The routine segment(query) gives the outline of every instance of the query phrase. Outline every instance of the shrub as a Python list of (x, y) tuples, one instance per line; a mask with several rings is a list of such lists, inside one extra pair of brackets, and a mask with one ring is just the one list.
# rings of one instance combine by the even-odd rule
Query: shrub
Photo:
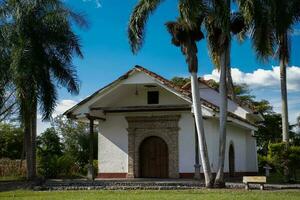
[(44, 177), (49, 178), (56, 178), (59, 173), (59, 167), (58, 158), (60, 158), (56, 155), (42, 155), (38, 154), (38, 173)]
[(66, 154), (62, 156), (58, 159), (59, 173), (60, 177), (72, 177), (78, 175), (80, 172), (80, 168), (76, 163), (76, 162), (72, 156), (68, 154)]
[(268, 148), (269, 149), (268, 154), (268, 158), (278, 173), (283, 174), (284, 168), (288, 167), (290, 174), (290, 179), (296, 179), (296, 172), (300, 167), (300, 146), (291, 146), (288, 148), (286, 148), (285, 143), (273, 143), (275, 144), (270, 144)]
[(261, 173), (265, 173), (265, 171), (264, 167), (267, 165), (271, 166), (273, 169), (273, 165), (272, 163), (268, 158), (267, 156), (259, 155), (258, 153), (258, 164), (259, 172)]

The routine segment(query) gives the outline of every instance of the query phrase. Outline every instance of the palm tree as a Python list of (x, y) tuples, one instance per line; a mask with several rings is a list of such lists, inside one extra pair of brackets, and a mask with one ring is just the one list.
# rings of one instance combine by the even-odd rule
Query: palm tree
[(79, 85), (77, 79), (76, 72), (72, 64), (73, 54), (82, 57), (81, 48), (78, 36), (72, 32), (71, 21), (81, 26), (86, 24), (84, 18), (65, 7), (63, 3), (59, 0), (39, 0), (23, 1), (7, 0), (0, 4), (1, 17), (4, 22), (2, 27), (5, 31), (9, 47), (11, 64), (10, 62), (11, 81), (16, 89), (16, 95), (20, 108), (20, 114), (25, 133), (25, 142), (27, 166), (27, 178), (31, 180), (36, 177), (36, 119), (38, 108), (42, 115), (44, 120), (49, 119), (56, 105), (57, 97), (56, 85), (64, 87), (73, 94), (79, 93)]
[[(191, 75), (191, 83), (192, 95), (193, 109), (198, 137), (200, 152), (205, 179), (206, 187), (213, 187), (213, 179), (210, 166), (206, 142), (204, 130), (201, 106), (199, 86), (197, 73), (198, 69), (197, 47), (196, 42), (201, 40), (204, 37), (201, 31), (201, 25), (205, 15), (205, 4), (200, 0), (179, 0), (178, 10), (179, 8), (179, 17), (177, 21), (167, 23), (166, 25), (172, 37), (172, 43), (181, 48), (181, 51), (185, 57), (188, 65), (188, 69)], [(137, 53), (142, 46), (144, 39), (144, 33), (145, 25), (149, 16), (158, 6), (163, 0), (140, 0), (134, 9), (130, 19), (128, 31), (129, 33), (129, 40), (133, 53)]]
[(208, 14), (205, 20), (205, 25), (207, 32), (207, 39), (210, 52), (213, 61), (216, 67), (220, 72), (219, 90), (221, 99), (220, 104), (220, 115), (219, 119), (220, 123), (219, 146), (219, 151), (217, 172), (215, 182), (216, 187), (225, 187), (224, 174), (224, 166), (226, 146), (226, 139), (227, 131), (226, 133), (227, 119), (228, 97), (228, 88), (230, 92), (232, 99), (236, 99), (235, 98), (232, 79), (231, 75), (230, 60), (231, 34), (241, 34), (245, 26), (242, 17), (239, 13), (231, 13), (231, 0), (220, 0), (222, 1), (213, 0)]
[[(275, 55), (279, 59), (280, 65), (280, 81), (281, 89), (282, 111), (282, 139), (288, 149), (289, 143), (289, 130), (288, 113), (286, 71), (290, 58), (290, 53), (291, 45), (289, 41), (289, 33), (293, 31), (294, 26), (300, 19), (300, 0), (288, 0), (290, 1), (278, 0), (274, 1), (268, 0), (256, 0), (252, 1), (248, 0), (239, 0), (239, 7), (248, 23), (251, 25), (251, 36), (253, 44), (259, 58), (266, 59)], [(284, 173), (287, 179), (289, 173), (286, 165)]]
[(278, 0), (274, 1), (268, 0), (256, 0), (252, 1), (248, 0), (239, 0), (239, 6), (245, 18), (251, 26), (251, 35), (255, 50), (256, 50), (258, 57), (264, 60), (274, 55), (278, 57), (280, 64), (281, 100), (282, 98), (282, 139), (288, 146), (289, 140), (289, 128), (288, 115), (287, 94), (286, 71), (290, 58), (290, 50), (291, 46), (289, 38), (289, 33), (292, 32), (294, 25), (299, 22), (300, 10), (300, 0), (291, 0), (287, 1), (283, 0)]

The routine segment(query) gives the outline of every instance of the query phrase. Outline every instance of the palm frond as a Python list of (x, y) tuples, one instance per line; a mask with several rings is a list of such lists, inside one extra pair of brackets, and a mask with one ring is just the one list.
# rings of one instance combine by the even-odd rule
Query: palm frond
[(179, 16), (180, 20), (184, 21), (184, 22), (192, 31), (192, 29), (196, 29), (201, 25), (204, 18), (207, 15), (208, 11), (208, 6), (206, 1), (200, 0), (179, 0)]
[(155, 10), (163, 0), (140, 0), (136, 6), (135, 7), (130, 17), (130, 19), (128, 27), (128, 34), (130, 46), (133, 53), (137, 53), (140, 49), (142, 47), (145, 35), (145, 28), (147, 21), (149, 17)]

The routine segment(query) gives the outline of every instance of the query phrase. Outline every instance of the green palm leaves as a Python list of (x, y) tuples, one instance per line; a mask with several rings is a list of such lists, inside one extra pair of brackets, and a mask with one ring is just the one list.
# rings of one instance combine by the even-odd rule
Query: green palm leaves
[(155, 10), (163, 0), (140, 0), (138, 4), (135, 7), (130, 18), (128, 29), (128, 33), (129, 41), (131, 46), (132, 52), (136, 53), (139, 51), (143, 44), (145, 32), (145, 27), (148, 19), (151, 13), (153, 13)]
[(43, 1), (39, 0), (25, 1), (20, 1), (8, 0), (1, 4), (2, 18), (4, 22), (2, 27), (6, 32), (4, 33), (10, 53), (11, 61), (10, 67), (13, 74), (12, 81), (16, 86), (19, 99), (30, 97), (38, 99), (40, 103), (40, 110), (42, 111), (44, 119), (49, 119), (56, 105), (57, 95), (56, 86), (66, 87), (69, 92), (76, 94), (80, 91), (75, 69), (72, 65), (72, 57), (75, 55), (82, 57), (81, 47), (78, 36), (73, 33), (70, 22), (72, 21), (81, 27), (87, 25), (83, 17), (67, 9), (59, 0), (51, 0)]

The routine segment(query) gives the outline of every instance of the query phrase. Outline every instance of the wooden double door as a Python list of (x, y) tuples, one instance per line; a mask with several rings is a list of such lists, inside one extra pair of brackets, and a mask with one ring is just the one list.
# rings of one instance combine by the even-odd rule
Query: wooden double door
[(140, 148), (139, 154), (140, 160), (140, 176), (144, 178), (168, 178), (168, 147), (164, 140), (159, 137), (153, 136), (147, 138), (141, 143)]

